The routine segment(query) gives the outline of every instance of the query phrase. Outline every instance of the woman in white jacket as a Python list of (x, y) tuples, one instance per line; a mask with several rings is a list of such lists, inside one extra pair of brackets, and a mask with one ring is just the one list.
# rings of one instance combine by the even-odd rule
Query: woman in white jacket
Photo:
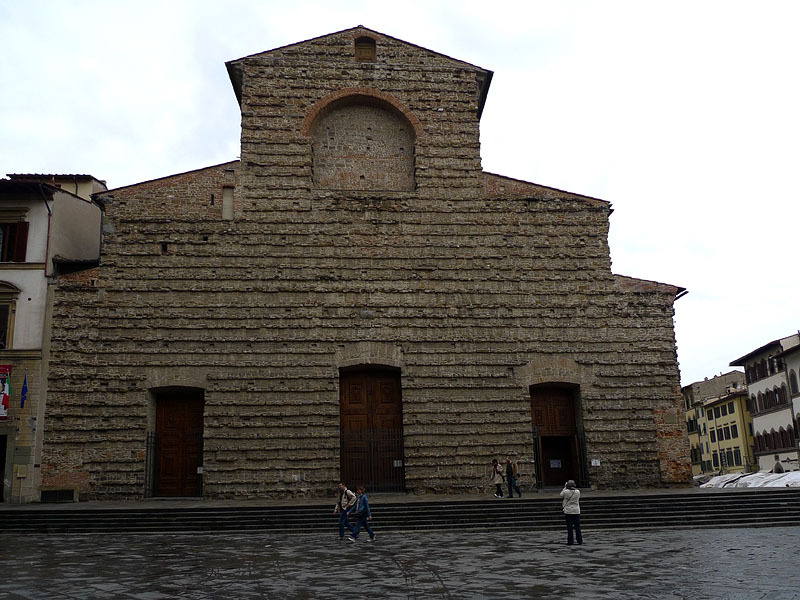
[(490, 478), (491, 483), (495, 485), (495, 491), (494, 496), (497, 498), (503, 498), (502, 484), (504, 480), (501, 468), (497, 459), (496, 458), (492, 460), (492, 472)]
[(579, 545), (583, 543), (580, 521), (580, 507), (579, 502), (580, 496), (580, 492), (577, 488), (574, 480), (568, 480), (560, 494), (562, 501), (562, 509), (565, 515), (568, 535), (567, 540), (567, 545), (573, 545), (573, 529), (575, 533), (575, 539)]

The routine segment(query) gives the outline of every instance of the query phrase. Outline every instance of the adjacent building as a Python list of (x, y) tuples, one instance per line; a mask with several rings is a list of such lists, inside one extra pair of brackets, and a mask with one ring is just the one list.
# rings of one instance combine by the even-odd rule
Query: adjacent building
[(752, 414), (755, 440), (755, 452), (760, 471), (773, 469), (777, 457), (786, 470), (798, 470), (798, 419), (800, 415), (800, 394), (798, 390), (798, 375), (800, 371), (800, 334), (797, 333), (768, 343), (731, 362), (731, 366), (741, 366), (745, 368), (750, 410)]
[(748, 472), (757, 467), (754, 454), (752, 420), (748, 406), (745, 376), (740, 370), (731, 372), (693, 383), (682, 388), (693, 475)]
[(90, 199), (89, 194), (107, 189), (102, 182), (89, 175), (20, 175), (0, 180), (0, 386), (4, 389), (3, 403), (0, 409), (0, 472), (2, 484), (2, 500), (6, 502), (27, 502), (40, 499), (40, 464), (42, 436), (46, 405), (49, 339), (54, 283), (56, 275), (97, 264), (100, 253), (100, 210)]
[(485, 492), (491, 458), (512, 455), (523, 465), (522, 485), (562, 486), (568, 478), (598, 488), (684, 484), (691, 478), (673, 328), (674, 300), (686, 291), (677, 286), (612, 274), (608, 242), (609, 202), (482, 171), (479, 127), (493, 72), (360, 26), (229, 62), (227, 67), (241, 111), (241, 159), (95, 194), (103, 210), (103, 249), (98, 267), (59, 276), (54, 311), (46, 427), (42, 460), (42, 488), (93, 499), (192, 496), (220, 498), (329, 494), (339, 480), (378, 491)]

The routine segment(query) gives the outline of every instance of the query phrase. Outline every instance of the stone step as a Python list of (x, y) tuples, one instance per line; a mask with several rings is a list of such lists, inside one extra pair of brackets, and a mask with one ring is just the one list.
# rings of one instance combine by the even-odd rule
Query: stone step
[[(231, 531), (256, 533), (281, 531), (330, 532), (336, 530), (337, 519), (332, 513), (330, 503), (280, 506), (238, 506), (234, 504), (211, 507), (162, 508), (156, 503), (133, 503), (123, 508), (77, 508), (73, 506), (0, 509), (0, 527), (3, 531), (21, 533), (196, 532)], [(800, 489), (705, 493), (586, 497), (581, 500), (583, 526), (587, 529), (701, 528), (706, 527), (800, 525)], [(509, 530), (556, 530), (565, 527), (558, 498), (533, 497), (520, 499), (380, 503), (379, 499), (373, 500), (373, 524), (385, 531), (476, 529)]]

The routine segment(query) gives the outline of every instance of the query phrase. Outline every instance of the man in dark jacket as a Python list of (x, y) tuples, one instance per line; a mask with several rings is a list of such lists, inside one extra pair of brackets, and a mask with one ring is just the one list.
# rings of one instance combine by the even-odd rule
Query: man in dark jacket
[(516, 482), (518, 477), (518, 469), (516, 463), (514, 463), (510, 457), (506, 457), (506, 478), (508, 486), (508, 492), (509, 498), (513, 498), (513, 490), (516, 490), (520, 498), (522, 497), (521, 490)]

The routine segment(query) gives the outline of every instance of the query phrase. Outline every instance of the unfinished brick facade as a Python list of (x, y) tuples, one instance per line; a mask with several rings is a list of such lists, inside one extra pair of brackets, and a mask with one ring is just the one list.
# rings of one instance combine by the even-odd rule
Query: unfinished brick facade
[[(612, 275), (610, 267), (607, 202), (482, 172), (480, 161), (479, 120), (491, 72), (360, 27), (229, 62), (228, 67), (242, 111), (241, 160), (102, 193), (105, 208), (103, 252), (98, 270), (61, 277), (56, 295), (43, 467), (43, 485), (73, 485), (87, 498), (137, 499), (145, 495), (201, 495), (214, 498), (328, 494), (341, 478), (367, 478), (371, 486), (422, 492), (486, 491), (490, 458), (511, 455), (520, 461), (528, 487), (535, 471), (547, 486), (566, 473), (596, 487), (656, 486), (689, 480), (688, 447), (683, 423), (673, 324), (673, 301), (681, 288)], [(202, 405), (197, 490), (172, 494), (156, 452), (164, 438), (162, 410), (175, 396)], [(370, 430), (399, 431), (399, 445), (384, 451), (361, 446), (363, 427), (350, 416), (362, 415)], [(534, 407), (554, 416), (558, 405), (574, 412), (568, 423), (538, 423)], [(354, 41), (365, 37), (375, 40), (375, 61), (357, 60)], [(223, 218), (223, 197), (234, 187), (232, 219)], [(388, 479), (363, 465), (387, 459)]]

